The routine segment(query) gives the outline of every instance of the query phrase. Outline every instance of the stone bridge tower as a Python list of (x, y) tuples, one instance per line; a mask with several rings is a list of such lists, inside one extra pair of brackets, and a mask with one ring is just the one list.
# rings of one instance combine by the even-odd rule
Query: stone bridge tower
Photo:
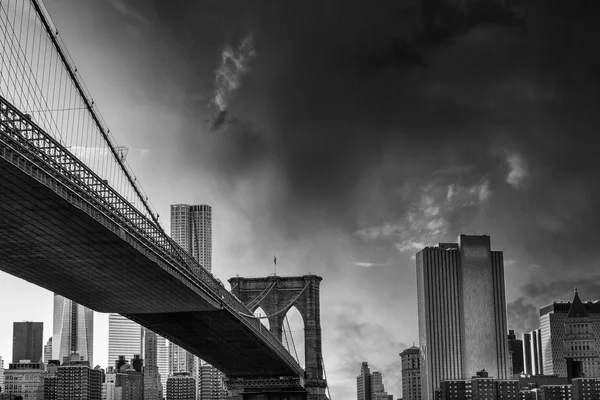
[(296, 307), (303, 319), (305, 334), (305, 366), (304, 387), (306, 391), (306, 400), (321, 400), (326, 399), (325, 392), (327, 384), (324, 378), (320, 319), (320, 287), (321, 277), (314, 275), (309, 275), (290, 277), (273, 275), (262, 278), (250, 278), (236, 277), (229, 279), (233, 294), (253, 312), (260, 307), (267, 314), (271, 333), (280, 341), (282, 340), (284, 318), (291, 307)]

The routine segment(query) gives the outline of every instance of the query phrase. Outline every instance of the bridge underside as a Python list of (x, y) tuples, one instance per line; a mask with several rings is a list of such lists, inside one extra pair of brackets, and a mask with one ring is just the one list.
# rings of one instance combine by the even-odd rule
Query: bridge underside
[(159, 264), (93, 218), (26, 173), (0, 157), (0, 266), (1, 270), (71, 299), (96, 311), (120, 313), (131, 318), (180, 345), (210, 363), (231, 377), (269, 377), (298, 375), (263, 340), (229, 311), (221, 307), (220, 299), (199, 293), (199, 289), (179, 278), (181, 273), (163, 263)]

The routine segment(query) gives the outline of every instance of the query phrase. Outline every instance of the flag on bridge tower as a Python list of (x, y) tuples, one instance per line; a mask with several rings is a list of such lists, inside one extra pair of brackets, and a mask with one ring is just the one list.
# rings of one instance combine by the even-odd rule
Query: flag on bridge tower
[(276, 264), (277, 260), (275, 254), (274, 256), (274, 275), (276, 275)]

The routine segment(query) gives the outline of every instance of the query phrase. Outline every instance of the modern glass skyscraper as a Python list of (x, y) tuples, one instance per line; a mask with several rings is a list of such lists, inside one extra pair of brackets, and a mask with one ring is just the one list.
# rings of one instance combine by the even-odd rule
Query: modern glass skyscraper
[(469, 379), (484, 368), (495, 379), (505, 379), (509, 377), (509, 364), (503, 260), (503, 252), (491, 251), (490, 236), (480, 236), (460, 235), (458, 243), (443, 243), (436, 247), (428, 247), (416, 254), (419, 333), (421, 361), (422, 397), (431, 400), (441, 380)]
[[(177, 204), (171, 206), (171, 236), (178, 244), (198, 261), (207, 271), (212, 272), (212, 208), (208, 205), (197, 205)], [(218, 384), (221, 380), (222, 374), (213, 367), (203, 362), (178, 346), (170, 342), (169, 351), (169, 374), (186, 371), (190, 372), (196, 380), (197, 396), (205, 400), (211, 395), (213, 400), (223, 393)]]
[(43, 355), (42, 351), (43, 347), (43, 322), (32, 322), (26, 321), (24, 322), (14, 322), (13, 327), (13, 363), (18, 363), (22, 360), (28, 360), (32, 363), (38, 363), (43, 360)]
[(142, 348), (141, 343), (142, 329), (140, 325), (118, 314), (112, 313), (109, 316), (109, 343), (108, 360), (109, 366), (114, 366), (120, 355), (124, 356), (127, 361), (132, 360), (134, 355), (142, 355)]
[(87, 360), (93, 366), (93, 332), (94, 326), (93, 311), (62, 296), (54, 293), (54, 308), (53, 325), (52, 348), (52, 359), (62, 361), (76, 351), (86, 362)]
[(167, 341), (164, 337), (158, 336), (157, 339), (157, 364), (159, 372), (163, 390), (163, 392), (166, 392), (166, 385), (169, 374), (169, 347)]
[(171, 236), (175, 241), (178, 244), (196, 259), (204, 268), (210, 272), (212, 271), (212, 208), (208, 205), (197, 205), (177, 204), (171, 206)]

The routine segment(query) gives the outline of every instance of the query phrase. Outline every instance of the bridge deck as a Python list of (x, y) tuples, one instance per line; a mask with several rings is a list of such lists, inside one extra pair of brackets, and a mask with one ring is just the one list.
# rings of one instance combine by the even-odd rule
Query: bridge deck
[(98, 312), (115, 312), (128, 316), (178, 344), (212, 364), (231, 377), (282, 376), (297, 376), (299, 372), (287, 363), (232, 311), (222, 307), (219, 298), (209, 294), (202, 295), (200, 290), (182, 279), (181, 273), (168, 265), (154, 260), (150, 250), (137, 247), (129, 240), (125, 240), (83, 210), (78, 208), (52, 190), (42, 174), (18, 168), (4, 158), (0, 140), (0, 269), (6, 272), (69, 298)]

